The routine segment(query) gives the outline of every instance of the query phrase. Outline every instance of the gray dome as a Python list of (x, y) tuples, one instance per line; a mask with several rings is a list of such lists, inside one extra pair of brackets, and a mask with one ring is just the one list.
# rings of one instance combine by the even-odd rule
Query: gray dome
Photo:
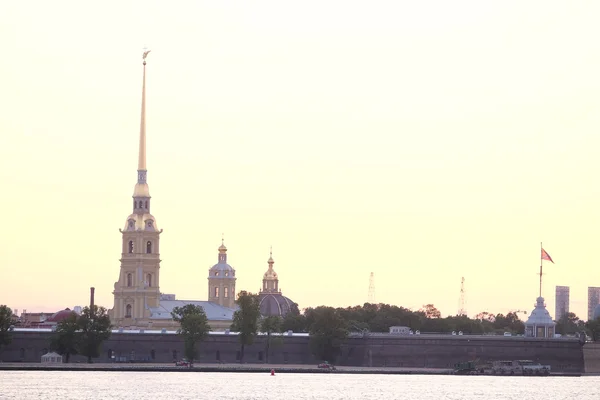
[(266, 316), (279, 316), (284, 317), (293, 308), (294, 302), (288, 298), (279, 293), (260, 293), (260, 311), (261, 315)]
[(235, 271), (233, 267), (226, 263), (219, 263), (211, 267), (209, 271), (209, 277), (227, 278), (234, 279), (235, 277)]
[(545, 306), (543, 297), (538, 297), (537, 302), (535, 308), (531, 313), (525, 325), (544, 326), (554, 326), (555, 324), (553, 320)]
[(594, 320), (600, 318), (600, 304), (599, 304), (594, 308), (593, 317)]

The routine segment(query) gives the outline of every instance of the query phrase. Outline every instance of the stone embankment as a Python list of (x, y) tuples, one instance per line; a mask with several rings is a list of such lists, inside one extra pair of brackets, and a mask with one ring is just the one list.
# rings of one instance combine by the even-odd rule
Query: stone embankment
[(332, 370), (309, 365), (243, 364), (197, 364), (192, 368), (170, 364), (156, 363), (129, 364), (125, 363), (72, 363), (52, 364), (30, 363), (0, 363), (0, 370), (39, 371), (130, 371), (143, 372), (147, 371), (164, 372), (232, 372), (255, 373), (269, 373), (273, 370), (277, 373), (330, 373), (353, 374), (408, 374), (431, 375), (449, 375), (453, 373), (453, 369), (425, 368), (388, 367), (364, 367), (340, 366)]

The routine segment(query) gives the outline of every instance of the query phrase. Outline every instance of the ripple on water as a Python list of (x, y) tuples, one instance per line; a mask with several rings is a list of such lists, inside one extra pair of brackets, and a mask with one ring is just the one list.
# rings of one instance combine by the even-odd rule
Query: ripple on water
[(173, 400), (202, 399), (221, 400), (339, 400), (396, 400), (400, 399), (415, 400), (473, 400), (492, 399), (515, 400), (563, 399), (600, 400), (600, 377), (567, 378), (563, 377), (522, 377), (395, 375), (292, 374), (278, 374), (273, 377), (266, 373), (200, 373), (178, 372), (116, 372), (42, 371), (0, 371), (0, 399), (38, 400), (47, 399), (75, 400), (90, 399), (123, 400), (127, 399), (150, 400), (164, 399)]

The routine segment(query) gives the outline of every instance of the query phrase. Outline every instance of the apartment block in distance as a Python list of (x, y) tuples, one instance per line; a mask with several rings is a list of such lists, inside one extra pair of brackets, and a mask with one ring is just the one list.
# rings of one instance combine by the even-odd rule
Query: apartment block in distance
[(561, 318), (569, 313), (569, 302), (570, 290), (569, 286), (556, 286), (555, 299), (555, 320), (557, 321), (561, 319)]

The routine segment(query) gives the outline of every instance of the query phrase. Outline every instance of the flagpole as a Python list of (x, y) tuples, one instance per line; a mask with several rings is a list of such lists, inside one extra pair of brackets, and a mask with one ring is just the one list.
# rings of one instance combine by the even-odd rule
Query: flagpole
[(542, 297), (542, 268), (543, 262), (542, 251), (543, 249), (542, 242), (540, 242), (540, 276), (539, 293), (539, 297)]

